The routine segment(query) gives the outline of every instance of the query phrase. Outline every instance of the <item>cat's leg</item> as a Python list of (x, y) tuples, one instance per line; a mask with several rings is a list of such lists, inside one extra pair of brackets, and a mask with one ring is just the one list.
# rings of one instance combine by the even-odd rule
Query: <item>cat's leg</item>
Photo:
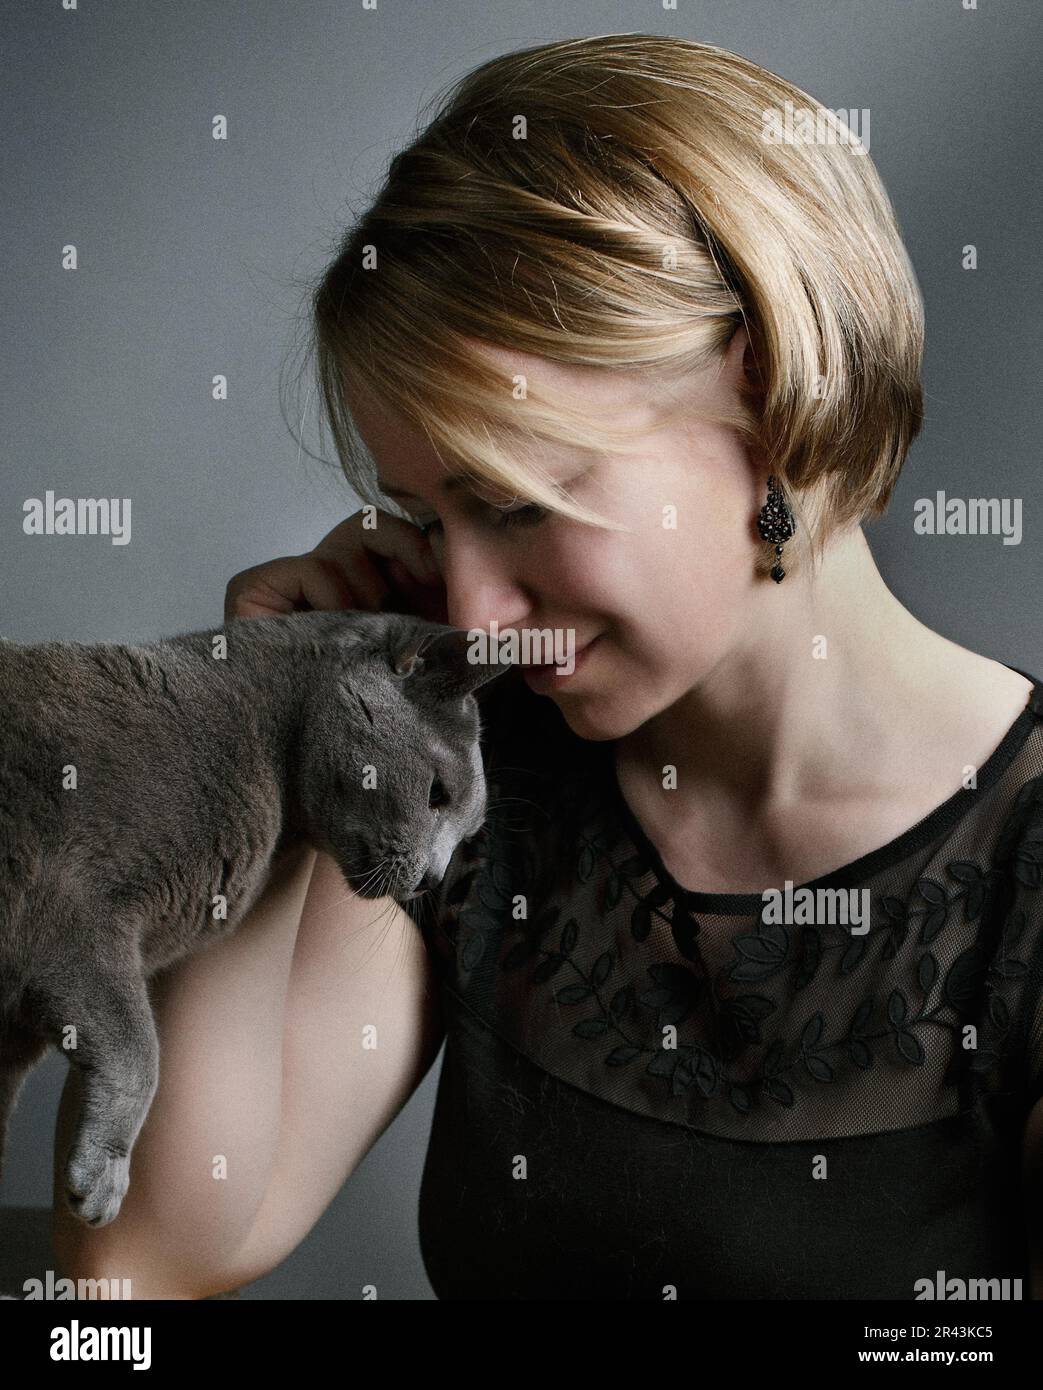
[(8, 1125), (24, 1081), (31, 1069), (47, 1049), (47, 1042), (20, 1031), (0, 1033), (0, 1180), (2, 1182)]
[(158, 1086), (158, 1040), (146, 984), (140, 973), (105, 971), (93, 960), (79, 971), (69, 970), (64, 981), (51, 992), (46, 1011), (52, 1036), (81, 1075), (82, 1104), (64, 1169), (66, 1199), (72, 1212), (94, 1228), (110, 1223), (118, 1213), (129, 1184), (130, 1156)]

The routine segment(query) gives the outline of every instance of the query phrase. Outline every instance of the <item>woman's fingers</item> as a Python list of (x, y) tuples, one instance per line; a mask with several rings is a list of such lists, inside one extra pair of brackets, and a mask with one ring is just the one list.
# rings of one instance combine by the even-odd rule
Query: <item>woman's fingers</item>
[(417, 582), (430, 584), (439, 582), (441, 577), (429, 543), (417, 526), (394, 515), (377, 510), (373, 528), (363, 526), (364, 512), (357, 512), (340, 524), (318, 543), (313, 553), (331, 555), (343, 562), (358, 554), (360, 548), (387, 559), (396, 559), (403, 564)]
[(225, 589), (225, 619), (284, 615), (306, 609), (319, 610), (360, 609), (409, 613), (445, 622), (445, 589), (429, 544), (415, 525), (378, 510), (376, 527), (365, 529), (361, 510), (334, 527), (311, 552), (281, 557), (247, 569), (234, 576)]
[(278, 558), (250, 568), (234, 576), (226, 588), (224, 618), (273, 616), (291, 613), (303, 608), (338, 609), (358, 606), (352, 588), (340, 567), (333, 560), (305, 555)]
[(384, 562), (394, 587), (385, 606), (386, 610), (403, 612), (435, 622), (447, 623), (447, 600), (445, 588), (440, 578), (436, 583), (418, 583), (400, 561), (394, 559)]

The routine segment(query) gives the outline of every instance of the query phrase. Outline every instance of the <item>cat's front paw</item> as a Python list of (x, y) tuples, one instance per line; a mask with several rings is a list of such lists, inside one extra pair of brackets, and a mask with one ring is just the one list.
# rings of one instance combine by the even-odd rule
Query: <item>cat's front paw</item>
[(129, 1185), (129, 1155), (115, 1153), (99, 1144), (84, 1144), (73, 1149), (66, 1164), (65, 1179), (65, 1196), (71, 1211), (84, 1222), (93, 1227), (103, 1226), (114, 1220), (120, 1209)]

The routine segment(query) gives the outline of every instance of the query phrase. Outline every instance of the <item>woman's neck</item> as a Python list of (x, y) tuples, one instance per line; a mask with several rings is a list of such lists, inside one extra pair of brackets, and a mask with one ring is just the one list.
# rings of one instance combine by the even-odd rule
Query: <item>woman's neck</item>
[(617, 761), (657, 771), (670, 763), (677, 768), (678, 789), (723, 799), (738, 812), (777, 815), (813, 802), (840, 804), (854, 796), (901, 793), (895, 778), (907, 777), (911, 792), (923, 783), (925, 759), (933, 762), (940, 783), (958, 787), (965, 763), (984, 760), (1027, 700), (1029, 686), (1012, 671), (953, 643), (920, 623), (886, 587), (860, 528), (832, 544), (813, 578), (801, 567), (781, 585), (767, 587), (760, 617), (698, 686), (617, 744)]

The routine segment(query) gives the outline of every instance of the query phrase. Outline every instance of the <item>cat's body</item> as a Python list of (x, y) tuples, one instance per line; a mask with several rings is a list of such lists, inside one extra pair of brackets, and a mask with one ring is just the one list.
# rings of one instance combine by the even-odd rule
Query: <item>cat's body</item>
[(470, 664), (453, 629), (406, 616), (347, 612), (246, 620), (141, 646), (50, 643), (24, 647), (0, 640), (0, 1110), (0, 1164), (9, 1114), (28, 1068), (54, 1043), (82, 1070), (85, 1101), (65, 1171), (69, 1206), (92, 1226), (113, 1220), (126, 1192), (130, 1153), (153, 1098), (158, 1074), (158, 1048), (146, 983), (151, 974), (234, 930), (259, 896), (278, 850), (300, 838), (333, 855), (351, 886), (364, 897), (407, 896), (440, 878), (456, 845), (479, 828), (486, 812), (478, 711), (470, 693), (502, 668)]

